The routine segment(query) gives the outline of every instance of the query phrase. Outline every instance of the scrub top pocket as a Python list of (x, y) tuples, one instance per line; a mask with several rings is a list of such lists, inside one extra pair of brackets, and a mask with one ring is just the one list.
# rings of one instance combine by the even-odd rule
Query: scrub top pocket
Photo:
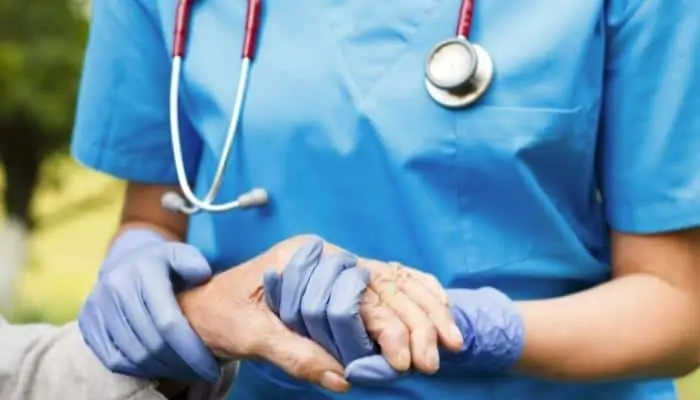
[(459, 213), (460, 232), (464, 243), (462, 257), (463, 273), (483, 272), (534, 258), (542, 258), (560, 254), (575, 254), (601, 243), (588, 243), (590, 230), (604, 230), (600, 208), (595, 201), (595, 138), (597, 115), (594, 110), (582, 108), (562, 109), (481, 106), (460, 115), (456, 122)]

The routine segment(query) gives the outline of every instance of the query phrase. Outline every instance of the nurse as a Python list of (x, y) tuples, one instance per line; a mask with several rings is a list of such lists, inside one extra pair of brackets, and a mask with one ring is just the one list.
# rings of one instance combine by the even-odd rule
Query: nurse
[[(496, 72), (487, 93), (469, 108), (453, 109), (436, 104), (425, 87), (425, 58), (436, 43), (452, 36), (460, 5), (458, 0), (315, 2), (267, 2), (260, 24), (260, 35), (240, 124), (218, 199), (225, 202), (256, 186), (267, 188), (271, 200), (266, 207), (222, 213), (199, 213), (189, 218), (161, 210), (161, 195), (177, 188), (169, 133), (168, 88), (176, 2), (136, 0), (95, 0), (72, 153), (81, 163), (128, 181), (122, 227), (115, 243), (125, 243), (132, 227), (153, 231), (170, 240), (185, 240), (200, 250), (215, 272), (237, 265), (300, 233), (311, 232), (355, 254), (383, 261), (396, 260), (435, 275), (450, 295), (458, 322), (472, 318), (466, 305), (503, 311), (522, 324), (508, 344), (522, 344), (514, 365), (504, 365), (496, 371), (454, 368), (444, 363), (436, 375), (417, 373), (377, 385), (356, 384), (344, 398), (291, 378), (277, 368), (262, 362), (243, 361), (231, 397), (246, 399), (304, 398), (450, 399), (672, 399), (676, 396), (671, 379), (695, 369), (700, 362), (700, 107), (700, 3), (692, 1), (622, 0), (575, 2), (477, 1), (470, 39), (489, 52)], [(246, 4), (224, 0), (201, 0), (193, 6), (179, 92), (180, 130), (185, 167), (199, 197), (206, 195), (216, 169), (235, 97)], [(86, 316), (80, 326), (110, 337), (109, 329)], [(498, 303), (478, 293), (497, 293)]]

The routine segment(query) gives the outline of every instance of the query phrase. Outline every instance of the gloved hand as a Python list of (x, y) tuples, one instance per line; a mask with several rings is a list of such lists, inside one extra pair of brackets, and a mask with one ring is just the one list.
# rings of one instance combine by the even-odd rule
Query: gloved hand
[[(265, 299), (268, 305), (288, 327), (300, 334), (311, 338), (323, 347), (338, 360), (345, 365), (361, 357), (374, 353), (376, 349), (373, 341), (369, 338), (359, 313), (361, 298), (369, 279), (369, 271), (356, 267), (357, 258), (347, 253), (338, 253), (322, 257), (323, 245), (322, 240), (313, 240), (303, 246), (294, 254), (281, 275), (269, 269), (264, 276)], [(340, 284), (343, 289), (332, 292), (334, 285)]]
[[(445, 331), (456, 330), (447, 305), (446, 296), (439, 285), (427, 275), (398, 265), (362, 259), (363, 267), (357, 267), (359, 258), (331, 247), (330, 255), (323, 255), (324, 243), (320, 238), (315, 238), (299, 248), (280, 274), (270, 269), (264, 277), (265, 297), (269, 307), (293, 330), (314, 340), (345, 365), (360, 361), (361, 365), (379, 363), (388, 367), (393, 378), (412, 366), (424, 373), (434, 373), (439, 367), (437, 340), (439, 326)], [(379, 290), (389, 292), (386, 298), (368, 287), (375, 272)], [(456, 331), (457, 340), (453, 340), (452, 347), (461, 348), (463, 337)], [(363, 371), (372, 369), (368, 367), (353, 375), (354, 381), (363, 380)], [(404, 321), (411, 323), (410, 341)], [(403, 297), (415, 293), (416, 302)], [(403, 309), (395, 310), (398, 303)], [(383, 356), (378, 356), (380, 350)]]
[[(522, 317), (514, 302), (501, 292), (492, 288), (486, 287), (475, 290), (463, 289), (448, 289), (447, 292), (450, 299), (452, 312), (464, 338), (464, 344), (461, 350), (454, 352), (445, 350), (441, 351), (441, 368), (476, 373), (500, 373), (509, 371), (521, 356), (524, 343), (524, 327)], [(397, 373), (380, 355), (356, 360), (346, 366), (346, 375), (350, 381), (372, 384), (396, 379)]]
[(323, 256), (323, 240), (315, 239), (303, 245), (294, 254), (280, 275), (272, 268), (264, 274), (264, 287), (265, 299), (268, 306), (289, 327), (295, 331), (312, 339), (323, 347), (344, 365), (358, 362), (366, 367), (352, 377), (361, 380), (367, 369), (371, 369), (373, 364), (380, 363), (384, 380), (399, 376), (399, 372), (393, 369), (383, 356), (379, 355), (377, 347), (368, 334), (360, 314), (360, 305), (369, 280), (369, 272), (365, 269), (357, 267), (357, 258), (347, 253), (339, 253)]
[(198, 285), (208, 280), (212, 273), (207, 262), (196, 248), (182, 243), (169, 242), (155, 232), (143, 228), (124, 232), (114, 243), (103, 265), (97, 282), (80, 313), (79, 324), (83, 336), (87, 344), (110, 371), (148, 379), (161, 378), (216, 381), (219, 376), (219, 366), (214, 356), (205, 346), (182, 314), (175, 297), (176, 283), (186, 287)]
[[(346, 366), (345, 375), (352, 382), (368, 384), (383, 383), (396, 379), (405, 371), (398, 370), (379, 353), (376, 345), (367, 332), (361, 316), (360, 308), (368, 283), (369, 277), (365, 269), (356, 267), (357, 258), (344, 253), (322, 257), (323, 243), (318, 239), (300, 248), (280, 275), (268, 270), (264, 280), (265, 297), (269, 307), (290, 327), (318, 342)], [(513, 303), (503, 294), (493, 289), (487, 288), (478, 290), (447, 290), (452, 310), (464, 342), (457, 352), (442, 349), (440, 367), (459, 368), (481, 372), (506, 370), (518, 359), (522, 348), (522, 323)], [(286, 300), (282, 305), (279, 300), (283, 293)]]

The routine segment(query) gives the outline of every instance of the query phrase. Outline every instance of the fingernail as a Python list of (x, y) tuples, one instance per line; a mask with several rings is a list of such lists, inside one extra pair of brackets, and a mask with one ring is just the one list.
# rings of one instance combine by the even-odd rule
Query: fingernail
[(345, 379), (335, 372), (328, 371), (323, 373), (322, 377), (320, 382), (323, 387), (332, 391), (339, 392), (345, 392), (348, 388), (348, 383)]
[(434, 371), (437, 371), (439, 368), (439, 354), (437, 348), (432, 348), (427, 351), (426, 355), (426, 359), (428, 363), (429, 368)]
[(453, 326), (450, 332), (450, 339), (461, 346), (463, 343), (464, 339), (462, 334), (460, 330), (457, 326)]

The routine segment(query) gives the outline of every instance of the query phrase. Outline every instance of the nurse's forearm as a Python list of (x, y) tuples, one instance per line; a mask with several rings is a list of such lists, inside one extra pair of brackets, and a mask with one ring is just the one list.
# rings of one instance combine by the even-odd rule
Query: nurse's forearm
[(166, 211), (161, 205), (161, 199), (164, 194), (170, 191), (178, 191), (176, 186), (148, 185), (130, 182), (126, 186), (119, 230), (115, 236), (117, 237), (126, 230), (137, 228), (153, 230), (168, 240), (183, 241), (187, 230), (188, 220), (187, 215)]
[(557, 299), (519, 303), (525, 323), (525, 347), (523, 355), (516, 368), (519, 372), (545, 378), (568, 380), (589, 380), (643, 377), (676, 377), (692, 372), (700, 363), (700, 318), (696, 299), (655, 276), (639, 274), (626, 276), (584, 292)]

